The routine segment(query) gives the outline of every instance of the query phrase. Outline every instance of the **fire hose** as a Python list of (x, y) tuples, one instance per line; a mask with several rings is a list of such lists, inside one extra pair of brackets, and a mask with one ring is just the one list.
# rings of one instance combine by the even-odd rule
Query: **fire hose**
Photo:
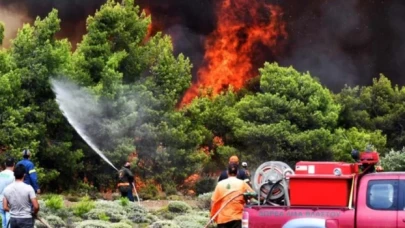
[(135, 192), (136, 198), (137, 196), (138, 205), (141, 206), (139, 197), (135, 186), (133, 182), (132, 181), (132, 185)]
[[(221, 207), (208, 222), (204, 227), (205, 228), (207, 228), (215, 219), (224, 208), (232, 201), (236, 198), (242, 195), (245, 195), (245, 193), (240, 193), (231, 198), (222, 206)], [(238, 192), (239, 191), (233, 190), (235, 191), (232, 191), (227, 194), (220, 199), (221, 200), (227, 196), (233, 193)], [(254, 196), (254, 194), (250, 195), (253, 196)]]

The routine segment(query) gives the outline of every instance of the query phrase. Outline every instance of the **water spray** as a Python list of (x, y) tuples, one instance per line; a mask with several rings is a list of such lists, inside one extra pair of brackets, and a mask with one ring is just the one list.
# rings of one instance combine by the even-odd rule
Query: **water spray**
[[(54, 79), (51, 79), (52, 88), (56, 96), (56, 101), (58, 104), (60, 109), (70, 124), (87, 144), (102, 158), (113, 168), (118, 171), (118, 170), (104, 155), (97, 147), (88, 136), (84, 130), (83, 123), (76, 119), (78, 118), (73, 118), (73, 114), (77, 112), (77, 108), (83, 108), (81, 107), (73, 107), (68, 104), (73, 104), (77, 105), (77, 102), (75, 102), (77, 99), (70, 90), (65, 88), (68, 87), (74, 89), (78, 89), (71, 83), (66, 82), (58, 81)], [(82, 91), (80, 91), (87, 99), (90, 100), (90, 97)], [(90, 103), (85, 103), (88, 104)]]

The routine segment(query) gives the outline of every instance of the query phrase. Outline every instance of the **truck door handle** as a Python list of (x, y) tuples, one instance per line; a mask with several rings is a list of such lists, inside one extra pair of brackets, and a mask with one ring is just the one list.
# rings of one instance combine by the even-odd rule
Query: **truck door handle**
[(405, 218), (401, 220), (404, 222), (405, 224)]

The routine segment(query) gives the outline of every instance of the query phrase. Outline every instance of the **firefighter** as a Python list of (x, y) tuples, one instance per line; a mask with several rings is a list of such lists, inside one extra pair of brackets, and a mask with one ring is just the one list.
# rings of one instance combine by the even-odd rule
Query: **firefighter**
[(134, 198), (132, 193), (133, 189), (133, 185), (134, 177), (133, 173), (130, 170), (130, 163), (128, 162), (126, 162), (124, 166), (119, 170), (119, 179), (118, 188), (120, 192), (122, 197), (127, 197), (130, 201), (134, 202)]
[(22, 153), (23, 156), (23, 160), (19, 161), (16, 165), (17, 166), (20, 164), (24, 165), (26, 172), (26, 174), (24, 178), (24, 183), (25, 183), (32, 186), (35, 192), (35, 193), (40, 194), (40, 192), (41, 192), (39, 187), (37, 175), (34, 164), (30, 161), (30, 157), (31, 153), (29, 149), (24, 149)]
[[(249, 178), (246, 174), (244, 170), (240, 169), (238, 169), (237, 178), (242, 180), (246, 182), (250, 181), (249, 180)], [(236, 164), (239, 168), (239, 158), (235, 155), (234, 155), (229, 158), (229, 162), (228, 165), (231, 164)], [(220, 175), (218, 181), (218, 182), (223, 180), (229, 177), (228, 176), (227, 170), (224, 170)]]
[(248, 182), (250, 185), (250, 181), (251, 175), (249, 169), (248, 171), (248, 166), (247, 162), (242, 162), (243, 171), (245, 172), (246, 176), (246, 177), (249, 181)]
[(212, 195), (211, 210), (210, 216), (212, 220), (216, 222), (218, 228), (240, 228), (242, 219), (243, 213), (244, 204), (246, 203), (243, 194), (249, 192), (254, 193), (253, 189), (245, 182), (241, 180), (236, 177), (238, 172), (238, 164), (234, 163), (229, 163), (227, 171), (229, 177), (218, 183)]

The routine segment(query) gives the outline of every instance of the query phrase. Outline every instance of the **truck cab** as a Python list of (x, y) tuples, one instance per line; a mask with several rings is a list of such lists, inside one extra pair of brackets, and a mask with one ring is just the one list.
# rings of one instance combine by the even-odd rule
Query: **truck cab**
[[(257, 170), (253, 182), (259, 196), (259, 204), (247, 204), (244, 210), (244, 228), (272, 227), (277, 228), (366, 228), (405, 228), (405, 172), (375, 172), (375, 165), (379, 159), (375, 152), (370, 160), (370, 151), (362, 157), (369, 157), (361, 162), (352, 163), (332, 162), (298, 162), (294, 172), (285, 167), (268, 163)], [(282, 180), (274, 178), (276, 172), (286, 174)]]

